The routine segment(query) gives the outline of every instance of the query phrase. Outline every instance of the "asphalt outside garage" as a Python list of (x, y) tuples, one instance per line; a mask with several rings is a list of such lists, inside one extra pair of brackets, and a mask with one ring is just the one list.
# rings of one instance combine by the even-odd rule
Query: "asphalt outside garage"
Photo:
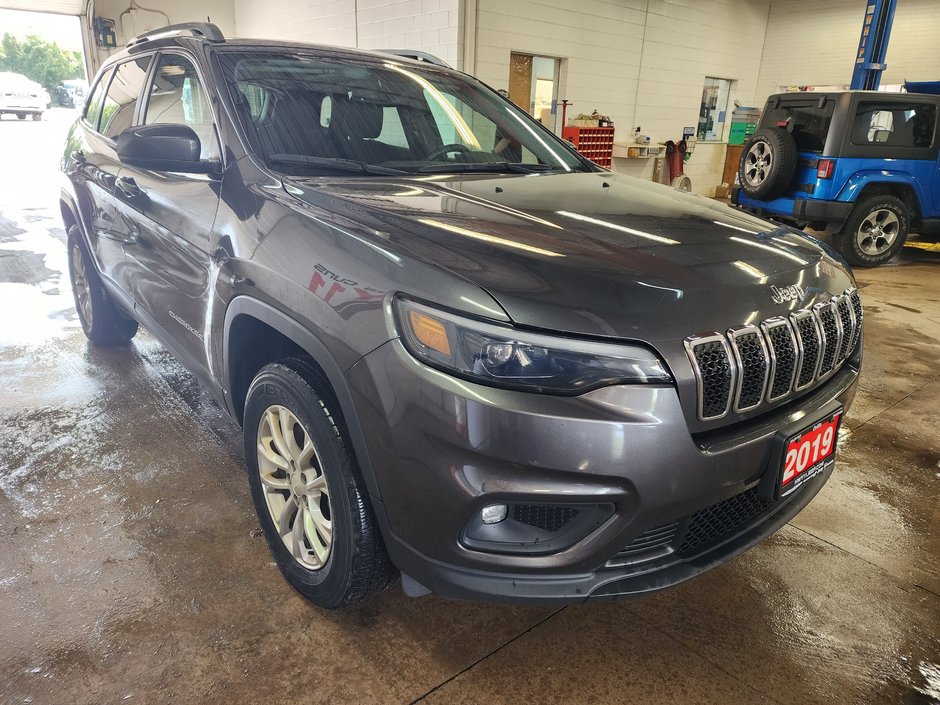
[(827, 486), (797, 519), (763, 544), (698, 579), (657, 595), (626, 601), (551, 608), (490, 605), (405, 597), (397, 586), (351, 610), (326, 613), (306, 603), (279, 577), (256, 522), (242, 465), (240, 432), (159, 344), (143, 332), (126, 348), (103, 350), (88, 346), (73, 310), (57, 196), (57, 164), (72, 111), (52, 110), (43, 122), (0, 120), (0, 703), (287, 703), (890, 703), (922, 705), (940, 700), (940, 252), (910, 246), (890, 266), (857, 272), (866, 314), (865, 362), (859, 395), (844, 427), (837, 471)]

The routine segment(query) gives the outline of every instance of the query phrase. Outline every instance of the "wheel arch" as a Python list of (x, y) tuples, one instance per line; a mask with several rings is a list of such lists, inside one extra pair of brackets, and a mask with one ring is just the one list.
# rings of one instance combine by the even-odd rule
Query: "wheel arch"
[[(247, 391), (258, 370), (276, 360), (301, 354), (310, 359), (330, 388), (322, 391), (332, 394), (342, 415), (342, 422), (348, 432), (370, 494), (380, 499), (380, 495), (365, 442), (364, 433), (359, 421), (345, 375), (326, 346), (310, 331), (287, 314), (264, 302), (249, 296), (237, 296), (227, 307), (224, 322), (223, 349), (223, 369), (225, 393), (230, 412), (242, 425)], [(266, 345), (257, 344), (259, 334), (266, 337)]]
[(77, 195), (63, 188), (60, 193), (59, 203), (61, 216), (66, 233), (72, 224), (77, 226), (86, 246), (91, 254), (97, 268), (98, 264), (94, 257), (95, 250), (88, 235), (88, 224), (79, 203)]
[(848, 200), (857, 203), (866, 198), (879, 195), (890, 195), (900, 198), (909, 207), (911, 220), (919, 219), (923, 212), (921, 205), (921, 196), (918, 183), (914, 178), (907, 175), (880, 172), (856, 175), (852, 177), (843, 189), (842, 193), (848, 196)]

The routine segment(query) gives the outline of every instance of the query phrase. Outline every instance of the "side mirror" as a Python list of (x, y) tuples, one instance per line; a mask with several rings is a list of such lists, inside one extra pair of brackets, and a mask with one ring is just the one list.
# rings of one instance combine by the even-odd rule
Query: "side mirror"
[(215, 174), (222, 172), (220, 162), (200, 160), (201, 147), (199, 138), (193, 129), (184, 124), (154, 124), (129, 128), (121, 133), (117, 139), (116, 149), (120, 161), (126, 165), (151, 170), (184, 173)]

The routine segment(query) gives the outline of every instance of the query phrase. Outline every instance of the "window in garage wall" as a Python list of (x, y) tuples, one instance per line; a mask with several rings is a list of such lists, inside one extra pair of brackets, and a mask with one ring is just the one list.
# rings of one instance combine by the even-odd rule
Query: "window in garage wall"
[(509, 96), (512, 101), (525, 110), (551, 130), (555, 131), (557, 113), (556, 109), (559, 80), (560, 59), (512, 52), (510, 56)]
[(724, 134), (724, 127), (730, 120), (728, 113), (728, 107), (732, 81), (727, 79), (706, 77), (704, 82), (697, 134), (698, 139), (704, 141), (722, 141)]

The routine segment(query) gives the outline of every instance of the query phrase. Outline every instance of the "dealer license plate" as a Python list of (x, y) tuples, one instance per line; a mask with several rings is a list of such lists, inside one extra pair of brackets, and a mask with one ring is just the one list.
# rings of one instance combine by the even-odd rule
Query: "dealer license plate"
[(787, 441), (783, 469), (779, 486), (779, 497), (785, 497), (825, 470), (834, 461), (838, 430), (844, 410), (840, 409), (831, 415), (807, 428)]

